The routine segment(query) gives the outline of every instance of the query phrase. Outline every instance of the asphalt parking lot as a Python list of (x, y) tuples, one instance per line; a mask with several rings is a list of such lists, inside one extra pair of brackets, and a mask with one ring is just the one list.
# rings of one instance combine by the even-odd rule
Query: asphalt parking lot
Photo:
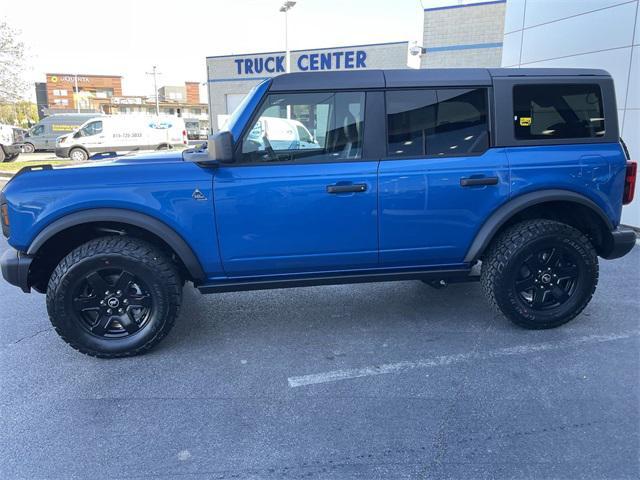
[[(530, 478), (638, 478), (640, 438), (640, 274), (640, 247), (636, 247), (627, 258), (601, 263), (600, 286), (590, 306), (575, 321), (557, 330), (523, 331), (488, 310), (477, 284), (456, 285), (437, 291), (417, 281), (223, 294), (205, 297), (186, 287), (182, 312), (173, 332), (157, 349), (142, 357), (108, 361), (83, 356), (66, 346), (49, 327), (42, 294), (27, 295), (0, 281), (0, 479), (127, 479), (138, 478), (225, 479)], [(0, 254), (8, 245), (1, 239)]]

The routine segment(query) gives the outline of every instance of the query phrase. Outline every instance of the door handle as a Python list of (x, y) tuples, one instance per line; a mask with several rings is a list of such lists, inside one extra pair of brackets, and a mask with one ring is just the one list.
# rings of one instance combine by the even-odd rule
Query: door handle
[(357, 193), (364, 192), (368, 189), (366, 184), (335, 184), (333, 185), (328, 185), (326, 188), (327, 193), (333, 194), (344, 193)]
[(460, 184), (462, 187), (475, 186), (479, 186), (494, 185), (498, 184), (499, 178), (497, 177), (473, 177), (469, 178), (460, 178)]

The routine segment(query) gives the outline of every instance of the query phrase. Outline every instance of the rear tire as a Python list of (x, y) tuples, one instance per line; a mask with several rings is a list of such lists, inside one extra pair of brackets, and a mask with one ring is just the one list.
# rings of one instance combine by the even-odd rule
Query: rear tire
[(69, 157), (72, 161), (76, 161), (79, 162), (88, 160), (89, 156), (87, 152), (84, 149), (80, 148), (72, 148), (69, 153)]
[(52, 325), (64, 341), (77, 350), (88, 355), (104, 358), (126, 357), (144, 353), (160, 342), (172, 328), (179, 311), (182, 292), (182, 283), (176, 267), (166, 255), (147, 242), (124, 236), (113, 236), (95, 239), (78, 247), (66, 256), (55, 269), (49, 281), (46, 298), (47, 308)]
[(0, 163), (2, 163), (6, 161), (7, 156), (4, 151), (4, 150), (0, 144)]
[(544, 329), (557, 327), (573, 319), (587, 306), (595, 291), (598, 280), (598, 259), (594, 247), (585, 235), (571, 226), (555, 221), (538, 219), (517, 224), (509, 228), (496, 239), (483, 259), (481, 275), (481, 284), (490, 305), (517, 325), (529, 329)]
[(22, 149), (23, 153), (34, 153), (35, 151), (35, 147), (34, 145), (29, 143), (26, 143), (22, 145)]

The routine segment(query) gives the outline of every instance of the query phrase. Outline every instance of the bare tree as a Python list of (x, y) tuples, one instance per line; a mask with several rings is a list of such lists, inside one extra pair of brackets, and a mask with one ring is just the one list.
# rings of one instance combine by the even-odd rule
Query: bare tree
[(25, 68), (24, 55), (24, 45), (19, 39), (19, 32), (6, 23), (4, 20), (0, 20), (0, 103), (7, 103), (14, 102), (20, 99), (27, 86), (26, 82), (22, 79), (22, 74)]

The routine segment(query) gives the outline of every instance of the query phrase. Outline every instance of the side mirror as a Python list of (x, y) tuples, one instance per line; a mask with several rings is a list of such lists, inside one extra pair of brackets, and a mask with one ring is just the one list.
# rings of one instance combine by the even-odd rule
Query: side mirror
[(222, 131), (208, 137), (207, 149), (208, 153), (208, 159), (211, 161), (223, 163), (233, 163), (234, 160), (233, 155), (233, 136), (231, 132), (227, 131)]

